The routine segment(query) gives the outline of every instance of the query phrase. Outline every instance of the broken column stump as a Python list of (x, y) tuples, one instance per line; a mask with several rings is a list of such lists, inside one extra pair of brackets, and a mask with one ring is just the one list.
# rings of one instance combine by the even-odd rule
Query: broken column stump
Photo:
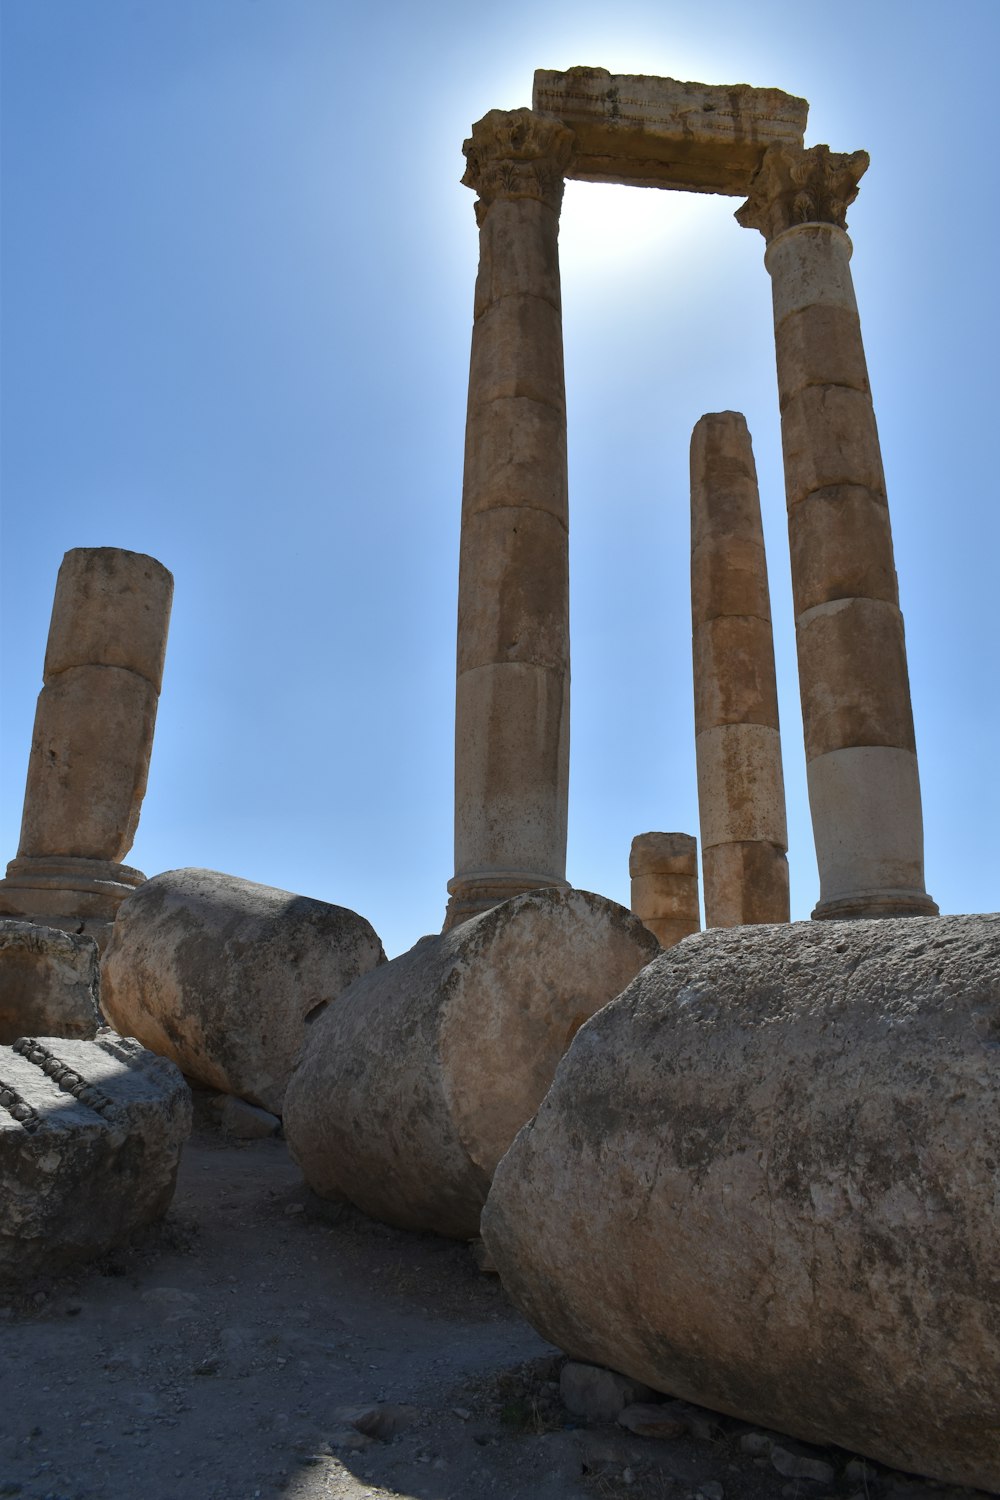
[(0, 919), (0, 1045), (9, 1045), (27, 1034), (56, 1035), (62, 1037), (93, 1038), (99, 1027), (99, 953), (94, 939), (27, 922)]
[(176, 1066), (105, 1029), (92, 1041), (47, 1036), (21, 1038), (12, 1047), (0, 1046), (0, 1283), (57, 1272), (72, 1264), (102, 1255), (166, 1212), (173, 1195), (181, 1147), (191, 1128), (191, 1094)]
[(682, 833), (650, 832), (635, 836), (632, 842), (629, 863), (631, 882), (631, 909), (665, 949), (700, 929), (697, 854), (697, 841), (693, 836)]
[(92, 936), (104, 947), (120, 902), (145, 878), (141, 872), (122, 863), (134, 840), (145, 791), (164, 661), (173, 587), (172, 575), (152, 557), (115, 548), (81, 548), (68, 551), (59, 570), (31, 747), (18, 852), (0, 883), (0, 913)]

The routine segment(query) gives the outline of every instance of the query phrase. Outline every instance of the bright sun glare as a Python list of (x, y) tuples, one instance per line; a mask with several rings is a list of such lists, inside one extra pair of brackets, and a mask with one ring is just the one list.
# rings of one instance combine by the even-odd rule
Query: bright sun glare
[(703, 195), (605, 184), (567, 182), (560, 223), (560, 261), (565, 271), (593, 272), (612, 262), (619, 268), (648, 261), (652, 257), (663, 260), (669, 248), (671, 262), (676, 264), (678, 256), (705, 234), (705, 205)]

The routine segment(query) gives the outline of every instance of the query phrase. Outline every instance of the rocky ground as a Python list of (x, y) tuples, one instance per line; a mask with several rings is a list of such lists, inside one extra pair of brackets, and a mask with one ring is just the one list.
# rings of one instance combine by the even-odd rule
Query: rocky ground
[(973, 1495), (867, 1465), (842, 1451), (808, 1448), (692, 1408), (672, 1405), (633, 1423), (670, 1436), (640, 1436), (613, 1422), (590, 1422), (570, 1414), (560, 1397), (561, 1356), (531, 1331), (465, 1245), (395, 1231), (311, 1196), (280, 1140), (231, 1141), (200, 1110), (199, 1126), (185, 1152), (175, 1203), (165, 1223), (129, 1249), (69, 1279), (32, 1284), (0, 1303), (0, 1496), (34, 1500), (361, 1500), (365, 1497), (409, 1497), (413, 1500), (614, 1500), (755, 1500), (778, 1495), (785, 1500), (955, 1500)]

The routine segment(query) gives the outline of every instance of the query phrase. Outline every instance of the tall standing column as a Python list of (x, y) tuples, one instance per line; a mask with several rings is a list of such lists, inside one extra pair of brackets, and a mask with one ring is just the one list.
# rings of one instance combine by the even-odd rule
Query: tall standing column
[(475, 125), (463, 148), (469, 165), (462, 182), (476, 190), (480, 245), (469, 384), (459, 579), (455, 793), (455, 875), (450, 882), (446, 929), (519, 893), (542, 886), (565, 886), (569, 740), (568, 527), (565, 395), (557, 238), (565, 169), (571, 157), (573, 134), (557, 121), (525, 110), (491, 112)]
[(768, 582), (756, 472), (750, 436), (744, 416), (736, 411), (703, 415), (693, 430), (691, 445), (691, 586), (696, 748), (706, 927), (789, 921), (786, 815)]
[(933, 915), (938, 908), (925, 891), (921, 805), (906, 658), (883, 469), (849, 262), (852, 250), (844, 220), (868, 161), (866, 153), (834, 154), (826, 147), (771, 146), (752, 182), (750, 196), (736, 217), (744, 227), (759, 228), (768, 243), (764, 262), (771, 276), (800, 681), (810, 800), (821, 887), (815, 918)]
[(0, 884), (0, 914), (87, 933), (104, 942), (120, 902), (146, 877), (120, 862), (133, 843), (145, 790), (164, 661), (173, 586), (172, 575), (152, 557), (112, 548), (74, 549), (65, 555), (58, 577), (31, 748), (18, 853)]

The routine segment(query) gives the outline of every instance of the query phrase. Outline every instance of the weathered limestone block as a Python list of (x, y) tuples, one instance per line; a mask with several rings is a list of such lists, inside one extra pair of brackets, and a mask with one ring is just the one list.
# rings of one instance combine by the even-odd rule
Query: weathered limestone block
[(57, 1271), (74, 1262), (97, 1256), (125, 1241), (133, 1231), (165, 1214), (172, 1198), (181, 1147), (191, 1128), (191, 1094), (175, 1066), (104, 1029), (92, 1042), (51, 1036), (23, 1038), (12, 1047), (0, 1046), (0, 1281), (11, 1281)]
[(575, 159), (566, 176), (580, 180), (731, 194), (745, 193), (770, 143), (802, 144), (808, 113), (808, 102), (772, 88), (711, 85), (643, 75), (613, 75), (603, 68), (576, 67), (564, 72), (537, 70), (534, 77), (533, 110), (555, 116), (571, 127), (576, 139)]
[(519, 1128), (538, 1106), (576, 1029), (660, 951), (655, 938), (628, 911), (592, 893), (551, 889), (521, 895), (438, 936), (423, 938), (411, 951), (360, 980), (311, 1027), (285, 1098), (284, 1125), (289, 1147), (311, 1187), (322, 1196), (345, 1195), (366, 1212), (399, 1227), (433, 1231), (458, 1238), (474, 1238), (493, 1171)]
[(697, 840), (690, 835), (679, 833), (649, 832), (635, 837), (632, 842), (629, 861), (631, 884), (631, 909), (666, 949), (701, 928), (698, 889)]
[(9, 1045), (25, 1035), (38, 1034), (78, 1038), (93, 1038), (99, 1026), (99, 956), (96, 943), (91, 939), (16, 920), (0, 920), (0, 1045)]
[(31, 748), (18, 853), (0, 884), (0, 912), (92, 936), (104, 946), (120, 901), (145, 877), (121, 862), (134, 841), (146, 785), (164, 660), (173, 586), (172, 575), (152, 557), (113, 548), (80, 548), (66, 553), (58, 577)]
[(147, 880), (121, 907), (102, 966), (102, 1007), (115, 1029), (176, 1062), (186, 1074), (208, 1086), (238, 1096), (280, 1116), (286, 1084), (309, 1024), (358, 977), (386, 960), (381, 943), (368, 921), (347, 909), (213, 871), (183, 868)]
[(746, 928), (706, 932), (667, 952), (579, 1032), (534, 1120), (524, 1128), (498, 1168), (483, 1219), (483, 1238), (514, 1301), (542, 1333), (576, 1358), (607, 1365), (665, 1392), (813, 1442), (838, 1444), (897, 1467), (993, 1491), (1000, 1488), (1000, 1200), (996, 1192), (996, 1123), (1000, 1115), (1000, 915)]

